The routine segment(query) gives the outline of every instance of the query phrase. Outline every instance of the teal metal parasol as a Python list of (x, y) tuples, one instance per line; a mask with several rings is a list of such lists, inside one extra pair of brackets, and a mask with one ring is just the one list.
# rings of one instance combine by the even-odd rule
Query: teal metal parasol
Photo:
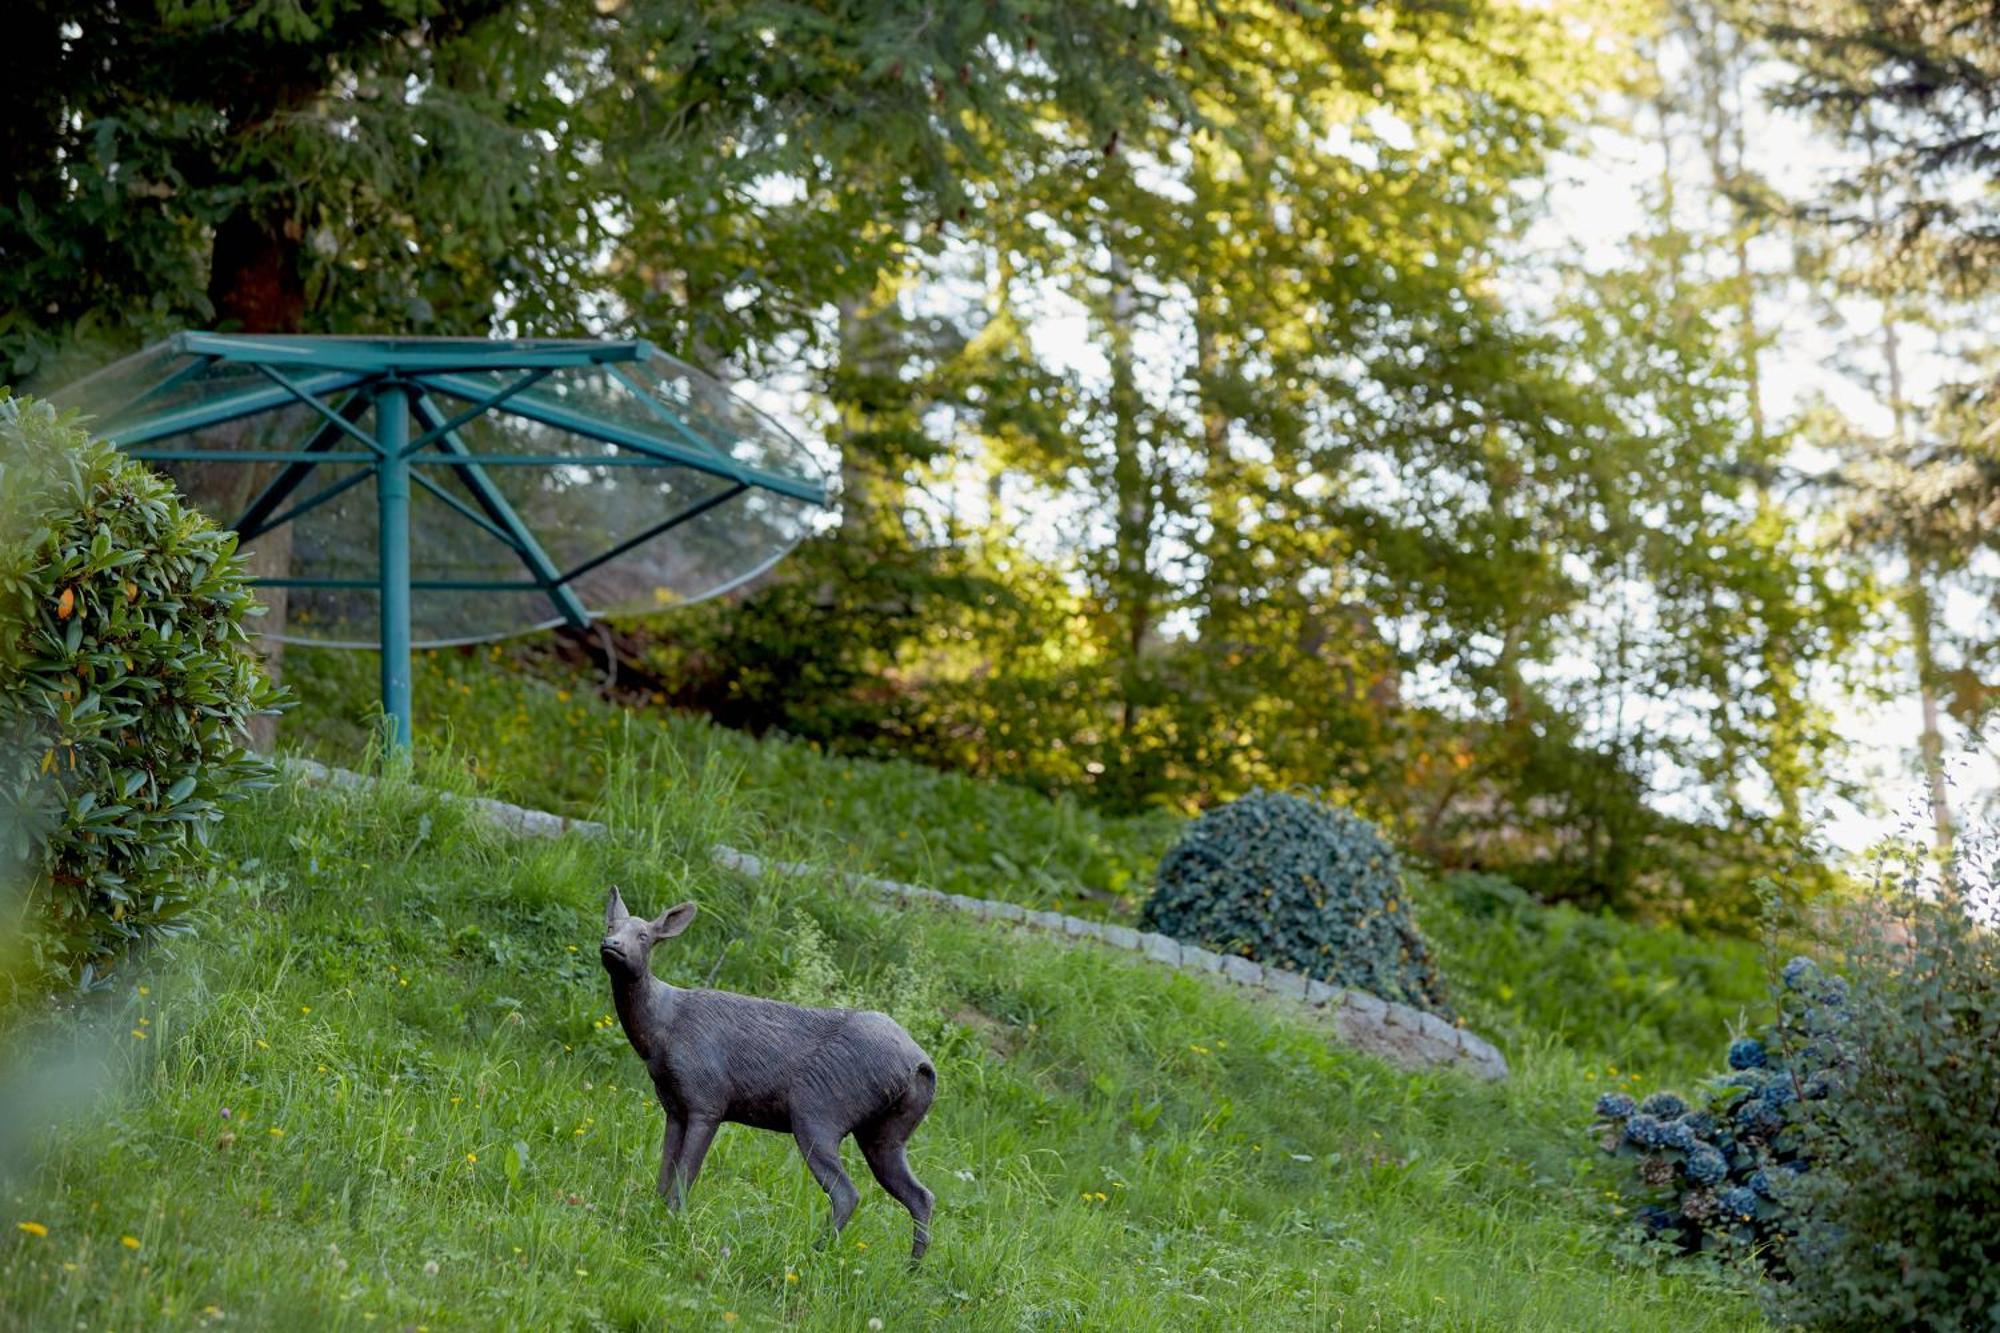
[(185, 332), (109, 366), (55, 396), (95, 416), (94, 428), (129, 453), (169, 472), (197, 505), (238, 532), (246, 552), (272, 542), (278, 570), (257, 579), (288, 602), (282, 639), (382, 651), (382, 702), (395, 746), (410, 745), (412, 649), (477, 642), (562, 623), (580, 627), (603, 615), (652, 611), (719, 594), (766, 570), (813, 528), (828, 507), (829, 450), (806, 445), (711, 377), (641, 341), (259, 336)]

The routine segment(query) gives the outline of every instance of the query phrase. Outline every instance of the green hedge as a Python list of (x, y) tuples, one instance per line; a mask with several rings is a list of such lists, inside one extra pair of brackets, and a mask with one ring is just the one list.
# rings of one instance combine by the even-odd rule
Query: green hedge
[(235, 551), (235, 538), (183, 503), (171, 484), (44, 404), (0, 394), (0, 882), (15, 885), (6, 923), (25, 939), (28, 979), (93, 985), (138, 939), (175, 930), (211, 870), (207, 834), (226, 801), (267, 780), (268, 768), (245, 749), (247, 720), (279, 702), (245, 636), (244, 620), (258, 611)]

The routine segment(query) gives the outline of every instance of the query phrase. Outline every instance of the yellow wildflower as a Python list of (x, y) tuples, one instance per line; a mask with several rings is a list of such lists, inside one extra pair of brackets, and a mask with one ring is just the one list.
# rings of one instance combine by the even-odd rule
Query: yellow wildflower
[(128, 1235), (120, 1237), (120, 1244), (129, 1250), (138, 1250), (142, 1243), (135, 1237)]
[(39, 1238), (48, 1236), (48, 1228), (39, 1222), (29, 1221), (17, 1223), (17, 1228), (24, 1233)]

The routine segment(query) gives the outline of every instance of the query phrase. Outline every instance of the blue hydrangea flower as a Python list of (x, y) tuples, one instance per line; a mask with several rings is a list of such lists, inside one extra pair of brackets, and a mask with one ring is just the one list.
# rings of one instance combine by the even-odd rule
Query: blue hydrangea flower
[(1599, 1116), (1616, 1120), (1621, 1120), (1631, 1115), (1635, 1108), (1634, 1100), (1627, 1094), (1616, 1092), (1608, 1092), (1600, 1095), (1596, 1103), (1596, 1112)]
[(1728, 1065), (1733, 1070), (1743, 1070), (1764, 1067), (1768, 1058), (1762, 1041), (1749, 1037), (1733, 1040), (1728, 1049)]
[(1705, 1111), (1689, 1112), (1681, 1119), (1698, 1137), (1706, 1139), (1712, 1137), (1717, 1129), (1717, 1120), (1711, 1113)]
[(1820, 998), (1823, 1005), (1835, 1008), (1844, 1007), (1849, 999), (1849, 984), (1844, 977), (1834, 976), (1825, 981), (1820, 992)]
[(1784, 1119), (1782, 1111), (1760, 1095), (1744, 1099), (1733, 1109), (1733, 1117), (1738, 1127), (1743, 1133), (1753, 1135), (1767, 1135), (1775, 1132), (1783, 1127)]
[(1739, 1186), (1723, 1192), (1719, 1197), (1719, 1202), (1726, 1212), (1742, 1218), (1754, 1217), (1758, 1208), (1758, 1197), (1752, 1189)]
[(1676, 1119), (1685, 1113), (1687, 1109), (1686, 1103), (1678, 1096), (1671, 1092), (1661, 1091), (1650, 1095), (1640, 1103), (1640, 1110), (1663, 1121)]
[(1688, 1178), (1698, 1185), (1715, 1185), (1727, 1177), (1727, 1164), (1720, 1153), (1712, 1148), (1702, 1146), (1689, 1153), (1685, 1165)]
[(1693, 1152), (1700, 1144), (1699, 1137), (1684, 1117), (1665, 1124), (1662, 1134), (1662, 1142), (1664, 1146), (1684, 1152)]
[(1789, 961), (1782, 970), (1781, 975), (1782, 982), (1787, 988), (1795, 991), (1802, 990), (1808, 982), (1816, 978), (1818, 974), (1817, 965), (1809, 958), (1800, 955)]
[(1625, 1123), (1625, 1136), (1631, 1142), (1643, 1148), (1656, 1148), (1661, 1146), (1664, 1127), (1658, 1118), (1642, 1111), (1631, 1116)]
[(1768, 1198), (1773, 1197), (1772, 1183), (1767, 1171), (1760, 1168), (1750, 1175), (1748, 1183), (1749, 1188), (1761, 1197)]

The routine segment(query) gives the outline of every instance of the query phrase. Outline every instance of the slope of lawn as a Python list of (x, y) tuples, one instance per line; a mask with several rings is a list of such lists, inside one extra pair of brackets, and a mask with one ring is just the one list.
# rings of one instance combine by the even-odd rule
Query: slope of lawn
[[(429, 788), (462, 780), (464, 760), (425, 764), (422, 782), (342, 795), (279, 790), (235, 811), (219, 838), (234, 871), (201, 914), (198, 935), (152, 950), (112, 992), (15, 1035), (9, 1058), (53, 1089), (82, 1070), (95, 1089), (52, 1107), (0, 1187), (0, 1325), (17, 1328), (702, 1328), (913, 1329), (1732, 1328), (1756, 1326), (1753, 1302), (1706, 1278), (1627, 1267), (1606, 1254), (1602, 1192), (1578, 1171), (1579, 1113), (1596, 1087), (1582, 1057), (1550, 1038), (1515, 1045), (1513, 1079), (1494, 1088), (1449, 1073), (1409, 1078), (1205, 981), (935, 913), (885, 913), (819, 882), (749, 884), (710, 867), (707, 843), (775, 838), (769, 798), (740, 793), (721, 763), (662, 751), (601, 771), (593, 810), (621, 831), (615, 840), (516, 841), (468, 820)], [(594, 950), (608, 883), (642, 910), (692, 896), (704, 914), (654, 960), (665, 978), (812, 1000), (861, 1000), (899, 1015), (938, 1060), (941, 1095), (910, 1156), (940, 1202), (930, 1258), (907, 1266), (908, 1222), (847, 1155), (864, 1203), (837, 1246), (815, 1249), (827, 1208), (786, 1137), (725, 1128), (685, 1215), (668, 1215), (652, 1192), (661, 1117), (615, 1024)], [(553, 730), (535, 750), (553, 771), (585, 764)], [(803, 782), (830, 791), (841, 780), (799, 762)]]
[[(913, 763), (840, 758), (785, 738), (757, 739), (662, 709), (627, 710), (605, 703), (580, 683), (569, 691), (508, 669), (502, 651), (485, 649), (422, 655), (417, 672), (418, 747), (461, 755), (465, 777), (486, 794), (572, 815), (587, 815), (601, 799), (609, 769), (621, 766), (639, 791), (670, 800), (680, 771), (714, 766), (733, 774), (752, 840), (778, 838), (798, 855), (957, 892), (1132, 923), (1179, 821), (1165, 812), (1121, 819), (1020, 788), (938, 772)], [(1544, 907), (1491, 878), (1460, 877), (1412, 884), (1424, 927), (1442, 956), (1458, 1007), (1476, 1029), (1512, 1051), (1545, 1039), (1562, 1043), (1605, 1080), (1683, 1083), (1718, 1068), (1732, 1025), (1763, 1008), (1768, 986), (1757, 946), (1745, 940), (1696, 936), (1562, 907)], [(285, 742), (337, 764), (366, 764), (379, 679), (373, 654), (293, 650), (293, 678), (301, 704), (285, 723)]]

